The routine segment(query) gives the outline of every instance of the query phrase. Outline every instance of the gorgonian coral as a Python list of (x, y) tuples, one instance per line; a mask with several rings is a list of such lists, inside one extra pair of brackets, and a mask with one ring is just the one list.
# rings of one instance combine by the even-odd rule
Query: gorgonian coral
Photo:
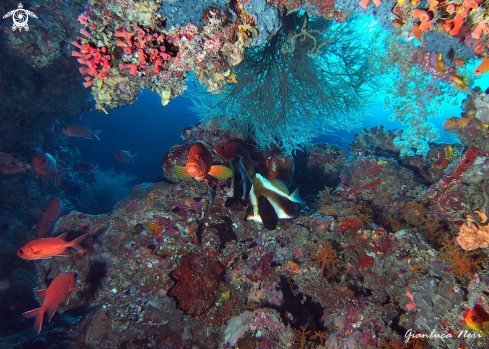
[(232, 130), (255, 141), (258, 147), (262, 149), (270, 146), (275, 143), (287, 153), (291, 153), (307, 142), (324, 127), (332, 127), (338, 129), (349, 129), (358, 125), (359, 114), (372, 103), (371, 97), (378, 81), (378, 76), (371, 70), (369, 61), (370, 51), (368, 44), (355, 30), (359, 23), (356, 19), (345, 23), (337, 24), (320, 17), (313, 19), (306, 14), (295, 12), (286, 17), (281, 31), (263, 46), (250, 48), (246, 51), (245, 60), (235, 68), (237, 83), (229, 87), (223, 95), (216, 96), (207, 94), (201, 95), (194, 99), (197, 112), (204, 117), (217, 117), (224, 129)]

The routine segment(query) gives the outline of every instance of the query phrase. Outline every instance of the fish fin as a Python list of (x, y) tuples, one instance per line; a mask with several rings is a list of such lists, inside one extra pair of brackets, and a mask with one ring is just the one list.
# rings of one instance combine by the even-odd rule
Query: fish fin
[(247, 218), (247, 220), (253, 221), (259, 223), (263, 223), (261, 218), (260, 215), (248, 215)]
[(37, 296), (41, 299), (41, 303), (44, 303), (46, 292), (48, 290), (44, 289), (42, 290), (40, 290), (36, 291)]
[(64, 233), (63, 233), (60, 235), (56, 237), (62, 240), (65, 241), (66, 237), (68, 233), (66, 232)]
[(51, 320), (55, 313), (57, 309), (57, 307), (53, 308), (48, 308), (46, 311), (48, 318), (48, 322), (51, 322)]
[(22, 316), (29, 318), (35, 317), (34, 326), (34, 330), (39, 334), (41, 330), (44, 314), (45, 310), (43, 307), (39, 307), (39, 308), (23, 313)]
[(83, 241), (90, 233), (87, 233), (70, 242), (70, 247), (72, 247), (86, 253), (87, 252), (84, 248), (79, 245), (79, 243)]
[(211, 166), (209, 173), (212, 176), (219, 179), (225, 179), (230, 177), (233, 176), (233, 172), (228, 167), (221, 165), (213, 165), (215, 166)]
[(72, 256), (69, 252), (63, 251), (63, 252), (55, 256), (58, 257), (67, 257), (71, 258)]
[(297, 187), (294, 191), (289, 197), (290, 200), (296, 203), (301, 204), (303, 203), (303, 201), (300, 197), (299, 192), (299, 187)]
[(289, 195), (289, 191), (287, 187), (284, 182), (279, 179), (275, 179), (271, 181), (268, 182), (275, 188), (288, 196)]
[(189, 178), (190, 176), (187, 171), (186, 168), (187, 167), (177, 166), (179, 165), (174, 165), (174, 169), (173, 175), (178, 179), (182, 179)]
[(101, 131), (102, 130), (98, 130), (96, 131), (91, 131), (93, 132), (92, 136), (99, 141), (100, 141), (100, 137), (99, 139), (98, 135)]
[(61, 180), (64, 175), (71, 173), (70, 169), (65, 169), (58, 171), (58, 172), (55, 177), (55, 183), (58, 187), (61, 183)]

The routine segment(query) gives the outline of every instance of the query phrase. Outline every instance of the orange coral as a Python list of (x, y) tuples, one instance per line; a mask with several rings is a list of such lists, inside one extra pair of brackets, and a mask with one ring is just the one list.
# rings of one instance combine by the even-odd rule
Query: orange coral
[(446, 119), (443, 125), (443, 126), (446, 131), (448, 131), (453, 128), (458, 127), (463, 127), (467, 126), (470, 120), (469, 118), (464, 118), (452, 117), (447, 119)]
[(326, 270), (328, 278), (334, 275), (333, 269), (337, 262), (339, 262), (338, 255), (337, 251), (332, 247), (331, 243), (327, 242), (323, 242), (323, 243), (319, 245), (319, 249), (313, 257), (313, 263), (320, 265), (322, 271)]
[(480, 267), (483, 262), (480, 258), (473, 258), (473, 253), (465, 251), (462, 252), (461, 250), (456, 248), (453, 243), (445, 243), (443, 250), (440, 256), (440, 259), (445, 260), (449, 265), (445, 270), (455, 275), (461, 280), (466, 276), (472, 276)]
[(164, 226), (161, 225), (155, 222), (150, 222), (146, 224), (146, 229), (150, 231), (154, 234), (156, 234), (161, 233), (164, 227)]
[[(489, 245), (489, 225), (480, 225), (470, 216), (472, 215), (467, 215), (468, 222), (462, 226), (459, 232), (459, 235), (456, 240), (464, 250), (469, 251), (474, 250), (478, 248), (487, 248)], [(480, 217), (482, 221), (487, 221), (487, 216), (484, 212), (475, 211)]]

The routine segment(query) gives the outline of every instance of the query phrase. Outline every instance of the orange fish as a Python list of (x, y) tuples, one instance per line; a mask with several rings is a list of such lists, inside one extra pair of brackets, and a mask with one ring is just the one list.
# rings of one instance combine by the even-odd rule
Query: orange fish
[(65, 252), (65, 249), (72, 247), (84, 252), (87, 252), (78, 244), (87, 237), (89, 233), (87, 233), (70, 242), (66, 242), (64, 239), (68, 233), (64, 233), (56, 238), (42, 238), (31, 241), (17, 251), (17, 255), (22, 258), (28, 260), (35, 260), (49, 258), (56, 256), (71, 257), (71, 254)]
[(459, 76), (453, 75), (455, 76), (451, 76), (451, 80), (455, 83), (455, 88), (461, 90), (471, 93), (470, 92), (468, 85), (469, 85), (468, 76), (464, 75), (465, 76)]
[(72, 137), (79, 138), (96, 139), (100, 141), (98, 135), (101, 131), (100, 130), (94, 131), (90, 130), (90, 126), (69, 125), (62, 127), (62, 132), (66, 135)]
[(483, 60), (479, 66), (475, 69), (474, 73), (475, 75), (479, 75), (485, 73), (489, 70), (489, 58), (487, 58)]
[(43, 213), (41, 220), (36, 224), (35, 228), (37, 231), (37, 235), (39, 238), (49, 231), (56, 221), (59, 216), (61, 209), (61, 203), (60, 199), (56, 197), (52, 197)]
[(40, 333), (42, 325), (44, 314), (47, 310), (48, 320), (50, 322), (55, 312), (61, 303), (67, 304), (72, 291), (78, 291), (80, 288), (75, 287), (76, 277), (74, 271), (69, 273), (62, 273), (56, 276), (55, 278), (47, 289), (41, 290), (36, 292), (41, 298), (43, 303), (41, 307), (21, 314), (25, 317), (30, 318), (35, 317), (34, 327), (35, 333)]
[(480, 304), (476, 304), (467, 314), (465, 318), (466, 323), (468, 327), (474, 330), (484, 337), (489, 336), (489, 315)]
[(175, 165), (174, 168), (174, 173), (177, 178), (180, 179), (191, 177), (199, 181), (204, 181), (208, 184), (212, 180), (209, 175), (216, 178), (221, 179), (229, 178), (233, 175), (232, 171), (227, 167), (222, 165), (212, 165), (213, 160), (211, 152), (201, 143), (197, 142), (192, 145), (192, 146), (187, 157), (186, 167)]
[(32, 159), (32, 164), (35, 172), (38, 177), (44, 178), (51, 181), (55, 181), (56, 185), (60, 185), (61, 178), (63, 175), (69, 173), (70, 171), (69, 169), (57, 170), (57, 165), (56, 160), (48, 153), (44, 153), (41, 149), (36, 148), (35, 152)]
[(134, 156), (135, 158), (137, 154), (131, 154), (130, 151), (121, 150), (121, 151), (116, 152), (114, 155), (114, 159), (119, 162), (124, 163), (131, 164), (129, 163), (134, 163)]
[(461, 67), (465, 64), (465, 60), (463, 59), (458, 58), (454, 59), (454, 61), (457, 67)]
[(442, 53), (439, 53), (436, 57), (436, 62), (435, 69), (439, 72), (444, 72), (445, 70), (445, 63), (443, 61), (443, 57)]

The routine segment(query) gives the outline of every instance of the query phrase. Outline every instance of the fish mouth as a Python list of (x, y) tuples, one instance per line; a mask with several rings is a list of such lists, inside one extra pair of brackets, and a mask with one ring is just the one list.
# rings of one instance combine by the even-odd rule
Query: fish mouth
[(204, 169), (202, 166), (195, 164), (187, 164), (187, 172), (193, 177), (199, 177), (203, 175), (204, 175)]

